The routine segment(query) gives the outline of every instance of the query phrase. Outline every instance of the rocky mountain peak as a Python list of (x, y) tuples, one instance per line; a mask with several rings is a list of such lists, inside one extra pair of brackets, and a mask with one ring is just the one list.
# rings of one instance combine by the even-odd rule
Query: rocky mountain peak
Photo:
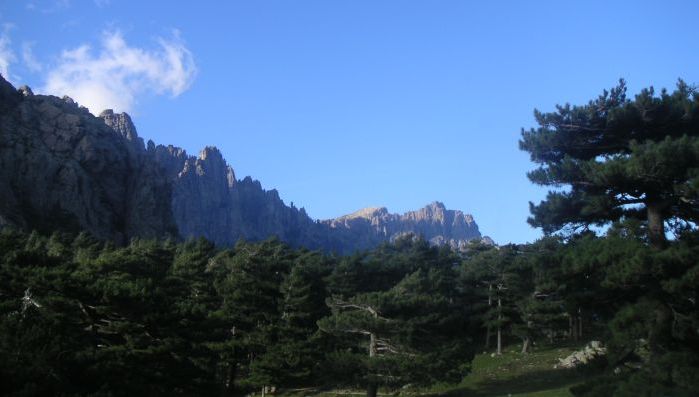
[(78, 103), (69, 96), (68, 95), (64, 95), (61, 99), (66, 103), (69, 105), (77, 107), (78, 105)]
[(34, 95), (34, 94), (30, 87), (26, 85), (23, 85), (19, 87), (18, 92), (19, 92), (25, 97), (30, 97)]
[(400, 214), (391, 213), (384, 207), (375, 207), (365, 208), (344, 216), (322, 222), (342, 236), (342, 240), (354, 241), (358, 249), (373, 247), (382, 241), (391, 241), (408, 234), (420, 235), (435, 245), (448, 245), (456, 249), (465, 248), (470, 240), (481, 239), (481, 234), (471, 216), (460, 211), (447, 209), (443, 202), (435, 201), (420, 209)]
[(428, 208), (429, 208), (435, 211), (444, 211), (447, 209), (446, 208), (445, 204), (439, 201), (434, 201), (432, 202), (425, 207)]
[(220, 151), (216, 147), (208, 146), (202, 150), (197, 158), (192, 160), (198, 175), (203, 175), (207, 174), (212, 175), (219, 181), (227, 180), (228, 171), (227, 168), (229, 168)]
[(418, 221), (423, 220), (423, 221), (444, 223), (446, 219), (447, 215), (447, 210), (444, 204), (438, 201), (435, 201), (416, 211), (406, 213), (405, 215)]
[(359, 218), (364, 219), (370, 220), (373, 218), (380, 217), (384, 215), (389, 215), (388, 211), (386, 207), (367, 207), (354, 212), (353, 213), (336, 218), (338, 220), (345, 220), (345, 221)]
[(199, 159), (203, 161), (210, 161), (218, 163), (226, 162), (225, 161), (220, 151), (217, 147), (213, 146), (206, 146), (199, 154)]
[(138, 136), (136, 129), (130, 116), (126, 113), (116, 113), (111, 109), (107, 109), (100, 113), (99, 118), (103, 119), (106, 124), (128, 140), (136, 142), (140, 141), (143, 148), (142, 140)]

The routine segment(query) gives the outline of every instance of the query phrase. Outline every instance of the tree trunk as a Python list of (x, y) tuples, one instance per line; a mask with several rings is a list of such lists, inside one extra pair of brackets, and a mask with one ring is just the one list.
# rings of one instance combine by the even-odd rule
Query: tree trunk
[[(377, 355), (376, 340), (376, 333), (370, 333), (369, 353), (369, 357), (372, 358)], [(373, 380), (369, 380), (367, 384), (367, 397), (376, 397), (378, 388), (377, 384)]]
[[(369, 348), (369, 357), (372, 358), (377, 355), (377, 338), (375, 333), (371, 331), (370, 335)], [(370, 379), (367, 385), (367, 397), (376, 397), (377, 395), (378, 386), (375, 381)], [(378, 317), (378, 313), (374, 313), (374, 318)]]
[(529, 353), (530, 347), (530, 339), (529, 337), (525, 337), (523, 341), (522, 349), (521, 353), (524, 354)]
[(574, 341), (578, 341), (578, 328), (576, 318), (575, 314), (569, 313), (569, 334), (570, 340)]
[[(653, 325), (649, 333), (648, 343), (651, 354), (651, 361), (661, 354), (663, 350), (662, 346), (666, 341), (672, 337), (672, 316), (671, 308), (660, 300), (653, 313), (655, 320)], [(657, 249), (664, 249), (667, 245), (667, 240), (665, 235), (663, 210), (665, 209), (665, 205), (658, 200), (655, 200), (651, 197), (646, 203), (648, 227), (648, 234), (649, 240), (652, 246)]]
[(578, 316), (577, 320), (578, 326), (578, 331), (577, 335), (579, 339), (582, 339), (583, 337), (583, 327), (582, 312), (580, 308), (578, 310)]
[(367, 397), (376, 397), (377, 395), (378, 390), (378, 386), (372, 381), (371, 380), (368, 384), (367, 389)]
[(223, 391), (222, 395), (225, 397), (233, 396), (235, 393), (235, 384), (236, 368), (235, 364), (229, 364), (225, 371), (225, 375)]
[(673, 314), (671, 308), (662, 302), (658, 302), (657, 306), (653, 311), (654, 318), (654, 323), (650, 330), (648, 340), (648, 344), (652, 359), (656, 358), (666, 351), (662, 346), (672, 339), (672, 332)]
[(647, 213), (648, 233), (649, 241), (653, 247), (663, 249), (667, 243), (665, 232), (663, 210), (663, 205), (655, 201), (648, 201), (646, 204)]
[(497, 348), (496, 353), (497, 355), (501, 355), (502, 353), (502, 343), (501, 328), (498, 324), (497, 335)]
[(498, 317), (497, 338), (497, 355), (501, 355), (502, 353), (502, 344), (501, 325), (502, 318), (501, 307), (501, 299), (502, 298), (498, 297)]
[[(485, 349), (488, 350), (490, 346), (490, 343), (492, 331), (490, 325), (487, 326), (485, 344)], [(489, 284), (488, 301), (488, 307), (490, 308), (492, 305), (492, 284)]]

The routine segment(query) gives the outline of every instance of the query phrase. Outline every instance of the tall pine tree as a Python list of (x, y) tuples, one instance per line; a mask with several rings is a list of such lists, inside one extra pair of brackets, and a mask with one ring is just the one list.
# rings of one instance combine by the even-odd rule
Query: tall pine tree
[(622, 80), (619, 85), (583, 106), (559, 105), (554, 113), (534, 112), (539, 127), (522, 132), (520, 148), (530, 153), (531, 160), (540, 166), (528, 174), (532, 182), (540, 185), (569, 188), (549, 192), (546, 200), (537, 205), (530, 204), (532, 215), (529, 222), (549, 233), (567, 227), (587, 227), (591, 225), (604, 225), (623, 218), (638, 218), (644, 220), (649, 241), (658, 248), (665, 245), (666, 223), (680, 228), (699, 220), (699, 98), (697, 91), (680, 80), (675, 91), (670, 93), (664, 90), (657, 96), (652, 87), (643, 90), (632, 101), (626, 97), (626, 83)]

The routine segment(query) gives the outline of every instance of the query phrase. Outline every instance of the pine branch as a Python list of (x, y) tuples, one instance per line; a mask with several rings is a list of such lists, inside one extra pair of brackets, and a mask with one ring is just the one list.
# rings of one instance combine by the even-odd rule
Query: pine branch
[(358, 304), (345, 301), (340, 299), (336, 297), (333, 297), (330, 304), (335, 307), (342, 309), (355, 309), (367, 312), (371, 314), (374, 318), (379, 319), (386, 321), (390, 321), (389, 319), (380, 316), (378, 310), (367, 304)]

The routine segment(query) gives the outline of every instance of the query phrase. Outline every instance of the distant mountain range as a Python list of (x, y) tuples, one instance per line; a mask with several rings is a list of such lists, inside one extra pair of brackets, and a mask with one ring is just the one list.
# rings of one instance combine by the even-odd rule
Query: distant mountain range
[(448, 209), (440, 202), (434, 202), (421, 209), (400, 215), (389, 213), (386, 208), (368, 208), (335, 219), (319, 221), (311, 219), (303, 209), (285, 205), (275, 190), (264, 190), (259, 182), (249, 177), (239, 180), (216, 147), (207, 147), (197, 156), (190, 156), (181, 148), (142, 142), (128, 114), (106, 110), (97, 118), (68, 97), (36, 95), (26, 86), (17, 89), (0, 77), (0, 226), (11, 225), (25, 229), (87, 231), (99, 238), (123, 242), (134, 237), (172, 237), (177, 238), (204, 237), (220, 245), (231, 245), (240, 239), (259, 240), (275, 235), (292, 245), (343, 253), (369, 248), (409, 233), (421, 235), (434, 244), (462, 248), (471, 240), (482, 238), (477, 225), (471, 215)]

